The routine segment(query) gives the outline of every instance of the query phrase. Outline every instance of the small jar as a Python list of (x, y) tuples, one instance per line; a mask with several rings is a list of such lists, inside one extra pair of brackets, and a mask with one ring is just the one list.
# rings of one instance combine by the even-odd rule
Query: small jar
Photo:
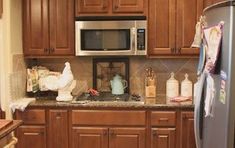
[(181, 96), (186, 97), (192, 98), (192, 82), (188, 79), (188, 75), (186, 72), (185, 77), (185, 78), (181, 83)]
[(175, 79), (174, 75), (175, 76), (173, 72), (172, 71), (170, 79), (167, 80), (166, 85), (166, 95), (168, 101), (170, 98), (171, 98), (179, 96), (179, 82)]

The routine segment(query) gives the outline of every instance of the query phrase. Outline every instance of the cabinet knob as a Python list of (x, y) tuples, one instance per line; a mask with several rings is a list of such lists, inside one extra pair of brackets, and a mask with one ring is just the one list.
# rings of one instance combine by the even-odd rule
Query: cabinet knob
[(113, 8), (118, 9), (118, 5), (114, 5), (116, 6)]
[(56, 114), (56, 119), (60, 119), (61, 118), (61, 114), (59, 113)]
[(46, 53), (50, 50), (48, 48), (44, 48), (44, 52)]
[(113, 130), (110, 130), (109, 132), (110, 136), (114, 137), (113, 136), (115, 135)]
[(105, 4), (103, 4), (102, 8), (104, 11), (107, 7)]
[(152, 131), (152, 135), (155, 136), (157, 136), (157, 132), (156, 131)]
[(108, 132), (106, 131), (108, 130), (104, 130), (103, 133), (104, 136), (106, 136)]

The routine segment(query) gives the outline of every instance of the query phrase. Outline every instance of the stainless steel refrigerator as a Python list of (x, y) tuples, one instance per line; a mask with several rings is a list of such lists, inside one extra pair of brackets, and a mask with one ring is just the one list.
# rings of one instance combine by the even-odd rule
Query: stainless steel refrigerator
[(205, 117), (204, 107), (205, 103), (205, 87), (206, 83), (204, 74), (202, 74), (198, 85), (199, 85), (195, 102), (195, 119), (194, 123), (195, 129), (195, 136), (196, 140), (197, 148), (235, 148), (234, 144), (235, 110), (235, 0), (232, 1), (227, 1), (219, 3), (207, 8), (204, 10), (205, 20), (208, 26), (212, 26), (219, 23), (220, 21), (224, 21), (222, 42), (221, 47), (220, 67), (220, 71), (223, 71), (226, 75), (225, 94), (226, 92), (224, 103), (220, 102), (221, 78), (221, 73), (215, 74), (211, 74), (214, 80), (215, 88), (215, 97), (213, 105), (213, 116)]

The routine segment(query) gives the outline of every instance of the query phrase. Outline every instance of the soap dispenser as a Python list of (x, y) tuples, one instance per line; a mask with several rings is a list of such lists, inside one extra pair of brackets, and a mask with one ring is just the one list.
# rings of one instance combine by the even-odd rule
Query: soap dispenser
[(170, 79), (167, 80), (166, 85), (166, 95), (168, 102), (170, 98), (173, 98), (179, 96), (179, 83), (175, 78), (175, 74), (172, 72), (170, 76)]
[(188, 79), (188, 75), (186, 72), (185, 77), (185, 78), (181, 83), (181, 96), (185, 97), (192, 98), (192, 82)]

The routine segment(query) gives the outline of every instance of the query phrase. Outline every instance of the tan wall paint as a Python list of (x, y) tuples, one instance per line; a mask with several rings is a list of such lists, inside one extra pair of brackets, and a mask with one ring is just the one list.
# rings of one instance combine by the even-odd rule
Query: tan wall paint
[(11, 118), (11, 113), (9, 107), (9, 103), (11, 99), (10, 90), (10, 74), (12, 73), (13, 69), (13, 64), (12, 60), (13, 54), (20, 53), (22, 53), (22, 42), (21, 19), (22, 21), (21, 12), (21, 0), (5, 0), (3, 4), (3, 12), (2, 19), (0, 19), (0, 44), (1, 42), (0, 49), (0, 91), (1, 107), (5, 112), (6, 110), (6, 116), (7, 118)]

